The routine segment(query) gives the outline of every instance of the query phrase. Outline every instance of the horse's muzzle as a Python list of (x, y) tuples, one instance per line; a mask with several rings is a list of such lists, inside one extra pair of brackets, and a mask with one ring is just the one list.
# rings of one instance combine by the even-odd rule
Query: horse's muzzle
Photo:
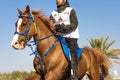
[(20, 41), (13, 41), (11, 44), (12, 47), (17, 50), (20, 50), (25, 48), (25, 42), (24, 41), (18, 42)]

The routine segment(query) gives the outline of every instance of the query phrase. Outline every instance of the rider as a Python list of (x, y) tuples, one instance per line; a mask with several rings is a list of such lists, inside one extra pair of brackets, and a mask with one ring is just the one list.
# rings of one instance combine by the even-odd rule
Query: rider
[(50, 20), (51, 20), (53, 21), (55, 25), (56, 31), (57, 32), (56, 35), (59, 35), (65, 37), (65, 42), (67, 43), (70, 50), (71, 56), (71, 77), (72, 79), (70, 80), (78, 80), (77, 77), (77, 59), (76, 50), (78, 46), (77, 44), (77, 40), (79, 37), (78, 26), (78, 22), (75, 10), (72, 8), (70, 6), (68, 2), (68, 0), (56, 0), (57, 8), (57, 10), (56, 10), (51, 13)]

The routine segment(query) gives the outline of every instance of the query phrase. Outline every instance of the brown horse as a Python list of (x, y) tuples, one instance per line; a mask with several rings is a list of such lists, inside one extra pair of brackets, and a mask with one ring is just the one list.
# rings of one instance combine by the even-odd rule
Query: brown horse
[[(16, 29), (14, 37), (11, 46), (12, 44), (12, 47), (18, 50), (24, 49), (27, 44), (28, 41), (33, 37), (36, 47), (36, 52), (34, 62), (33, 60), (34, 67), (36, 71), (29, 77), (25, 80), (42, 80), (40, 79), (47, 80), (69, 80), (70, 75), (69, 75), (66, 77), (63, 76), (70, 73), (67, 73), (68, 66), (69, 64), (65, 56), (64, 55), (61, 45), (59, 41), (56, 41), (57, 39), (55, 35), (54, 34), (55, 30), (54, 28), (54, 24), (45, 17), (38, 11), (33, 10), (31, 14), (30, 9), (28, 5), (23, 11), (22, 11), (18, 9), (19, 16), (17, 21), (16, 22)], [(83, 52), (81, 55), (79, 61), (78, 59), (78, 64), (77, 68), (78, 72), (78, 79), (81, 79), (86, 73), (87, 71), (89, 74), (90, 80), (100, 80), (99, 69), (101, 66), (102, 71), (105, 76), (108, 75), (109, 62), (107, 58), (101, 51), (96, 49), (82, 48)], [(51, 45), (55, 44), (54, 45), (47, 54), (46, 52), (51, 46)], [(100, 55), (100, 59), (99, 57)]]

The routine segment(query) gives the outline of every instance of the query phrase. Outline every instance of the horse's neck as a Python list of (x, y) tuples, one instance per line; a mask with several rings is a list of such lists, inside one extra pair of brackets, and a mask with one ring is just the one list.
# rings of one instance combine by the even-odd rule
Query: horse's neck
[(38, 32), (37, 34), (34, 38), (34, 40), (37, 41), (39, 42), (38, 43), (37, 48), (38, 54), (39, 52), (41, 56), (45, 53), (48, 48), (53, 44), (56, 39), (56, 38), (57, 37), (53, 36), (49, 38), (47, 38), (43, 40), (38, 41), (40, 39), (43, 38), (44, 38), (52, 34), (53, 34), (48, 27), (49, 26), (44, 25), (46, 24), (40, 20), (38, 22), (37, 20)]

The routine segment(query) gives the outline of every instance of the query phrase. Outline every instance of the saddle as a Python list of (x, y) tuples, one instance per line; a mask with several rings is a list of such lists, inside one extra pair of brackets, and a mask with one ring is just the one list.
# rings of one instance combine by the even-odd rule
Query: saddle
[[(67, 45), (63, 39), (63, 37), (59, 36), (58, 37), (58, 38), (60, 42), (65, 56), (68, 61), (70, 61), (70, 51)], [(81, 53), (82, 55), (82, 51), (83, 52), (81, 48), (78, 47), (76, 50), (77, 57), (79, 60)]]

